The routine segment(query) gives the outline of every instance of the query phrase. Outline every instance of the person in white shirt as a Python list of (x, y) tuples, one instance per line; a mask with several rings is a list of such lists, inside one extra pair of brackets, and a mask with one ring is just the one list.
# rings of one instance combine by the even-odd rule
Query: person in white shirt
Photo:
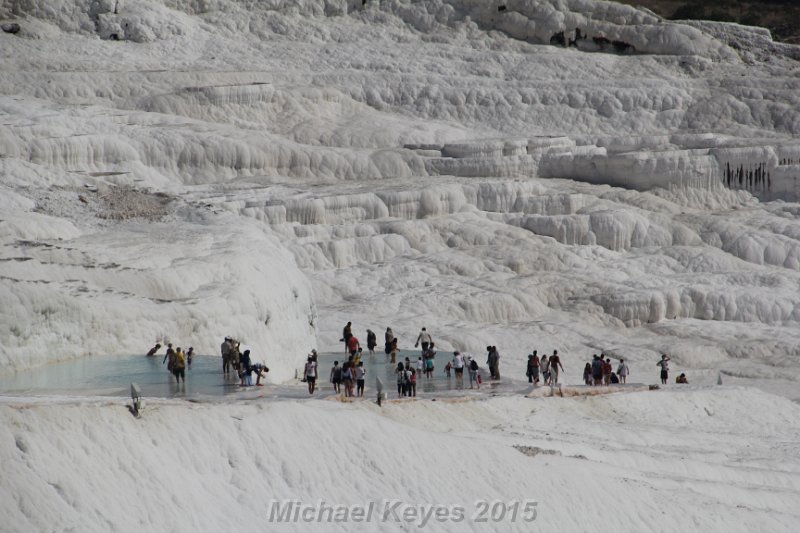
[(358, 365), (355, 368), (355, 376), (357, 387), (357, 396), (363, 397), (364, 393), (364, 387), (366, 371), (363, 361), (360, 361)]
[(464, 358), (464, 357), (459, 351), (455, 351), (453, 359), (453, 367), (455, 371), (455, 376), (458, 384), (463, 384)]
[(624, 359), (620, 359), (619, 365), (617, 371), (617, 376), (619, 377), (620, 383), (624, 384), (626, 383), (626, 379), (630, 372), (627, 363), (625, 363)]
[(316, 373), (316, 363), (313, 359), (311, 355), (309, 355), (304, 371), (304, 377), (307, 382), (309, 394), (313, 394), (315, 389)]
[(425, 326), (421, 330), (415, 343), (415, 347), (418, 347), (421, 343), (423, 353), (427, 351), (428, 348), (433, 341), (431, 335), (427, 332)]

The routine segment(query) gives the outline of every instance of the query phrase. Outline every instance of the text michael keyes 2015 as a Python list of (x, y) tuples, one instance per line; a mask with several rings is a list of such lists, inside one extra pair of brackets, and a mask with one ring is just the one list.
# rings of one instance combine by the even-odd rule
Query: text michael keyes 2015
[(517, 522), (531, 522), (536, 520), (538, 502), (531, 500), (477, 500), (470, 505), (456, 504), (428, 504), (408, 503), (401, 500), (372, 500), (357, 504), (328, 503), (324, 499), (313, 503), (305, 503), (300, 500), (288, 499), (286, 500), (272, 500), (269, 507), (268, 521), (278, 523), (368, 523), (372, 522), (387, 523), (407, 523), (421, 527), (434, 522), (442, 523), (447, 522), (458, 523), (466, 521), (478, 523)]

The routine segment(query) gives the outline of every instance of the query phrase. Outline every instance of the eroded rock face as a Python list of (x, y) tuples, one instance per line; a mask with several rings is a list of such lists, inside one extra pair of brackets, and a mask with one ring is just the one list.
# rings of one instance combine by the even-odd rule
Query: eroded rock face
[[(799, 152), (790, 135), (800, 131), (798, 83), (779, 57), (749, 66), (725, 54), (727, 44), (697, 27), (660, 26), (636, 10), (586, 2), (509, 3), (503, 12), (479, 2), (384, 2), (344, 17), (331, 2), (135, 2), (114, 13), (109, 4), (25, 1), (25, 39), (3, 38), (15, 66), (0, 79), (2, 208), (3, 270), (10, 325), (0, 333), (12, 366), (105, 349), (134, 350), (160, 336), (175, 336), (216, 354), (215, 335), (235, 335), (286, 358), (287, 370), (309, 350), (317, 327), (334, 349), (344, 321), (418, 331), (418, 316), (439, 327), (443, 347), (480, 349), (490, 336), (513, 353), (524, 354), (532, 337), (581, 353), (590, 344), (613, 344), (644, 358), (666, 344), (711, 365), (743, 353), (794, 352), (792, 327), (771, 345), (772, 328), (797, 321), (797, 207), (791, 201)], [(635, 45), (636, 55), (579, 53), (602, 26), (617, 31), (604, 37)], [(735, 187), (727, 172), (753, 166), (754, 186)], [(580, 50), (536, 45), (561, 30)], [(765, 173), (780, 204), (758, 203)], [(97, 38), (99, 28), (120, 38), (139, 42), (115, 43)], [(596, 26), (583, 24), (591, 10)]]

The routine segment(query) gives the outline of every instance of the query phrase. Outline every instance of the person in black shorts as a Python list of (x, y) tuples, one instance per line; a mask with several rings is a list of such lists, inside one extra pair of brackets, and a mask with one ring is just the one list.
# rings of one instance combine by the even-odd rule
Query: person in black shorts
[(661, 368), (660, 376), (662, 384), (666, 384), (668, 379), (668, 375), (669, 367), (668, 363), (670, 359), (666, 354), (662, 354), (662, 359), (656, 363), (658, 367), (659, 365)]
[(315, 383), (317, 374), (316, 369), (316, 363), (313, 359), (311, 355), (309, 355), (305, 367), (304, 376), (307, 382), (309, 394), (313, 394), (315, 389)]

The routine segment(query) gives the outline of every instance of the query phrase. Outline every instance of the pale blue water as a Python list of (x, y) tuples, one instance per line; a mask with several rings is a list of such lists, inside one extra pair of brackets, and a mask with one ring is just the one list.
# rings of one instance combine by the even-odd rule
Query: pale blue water
[[(177, 384), (162, 362), (163, 355), (149, 358), (142, 355), (109, 357), (105, 356), (87, 357), (44, 366), (33, 370), (0, 376), (0, 395), (76, 395), (129, 396), (131, 382), (138, 382), (144, 397), (218, 397), (243, 391), (235, 374), (222, 375), (221, 357), (194, 356), (191, 370), (187, 367), (185, 383)], [(417, 395), (440, 395), (469, 389), (469, 380), (465, 370), (464, 381), (460, 384), (454, 377), (446, 378), (443, 368), (453, 355), (449, 352), (437, 352), (433, 379), (418, 375)], [(373, 356), (365, 355), (362, 360), (367, 371), (365, 397), (375, 398), (376, 394), (376, 377), (380, 377), (384, 385), (384, 390), (390, 399), (398, 397), (397, 392), (395, 368), (382, 350)], [(316, 397), (334, 394), (329, 379), (334, 360), (347, 361), (345, 353), (338, 354), (326, 353), (319, 356), (319, 376)], [(277, 386), (268, 384), (261, 389), (276, 397), (303, 397), (307, 395), (304, 383)], [(484, 364), (482, 371), (484, 381), (482, 391), (497, 391), (510, 386), (508, 382), (488, 383), (488, 373)], [(420, 356), (419, 351), (400, 351), (396, 361), (401, 362), (407, 357), (413, 362)], [(257, 390), (254, 386), (246, 390)]]
[(206, 395), (217, 396), (239, 390), (238, 379), (224, 379), (221, 370), (221, 357), (194, 356), (191, 370), (186, 368), (186, 383), (179, 386), (175, 383), (175, 379), (162, 362), (163, 354), (155, 357), (147, 357), (140, 355), (115, 357), (101, 356), (87, 357), (49, 365), (10, 375), (0, 375), (0, 393), (8, 395), (40, 395), (45, 394), (129, 396), (131, 381), (139, 384), (145, 397), (170, 397), (178, 395)]

